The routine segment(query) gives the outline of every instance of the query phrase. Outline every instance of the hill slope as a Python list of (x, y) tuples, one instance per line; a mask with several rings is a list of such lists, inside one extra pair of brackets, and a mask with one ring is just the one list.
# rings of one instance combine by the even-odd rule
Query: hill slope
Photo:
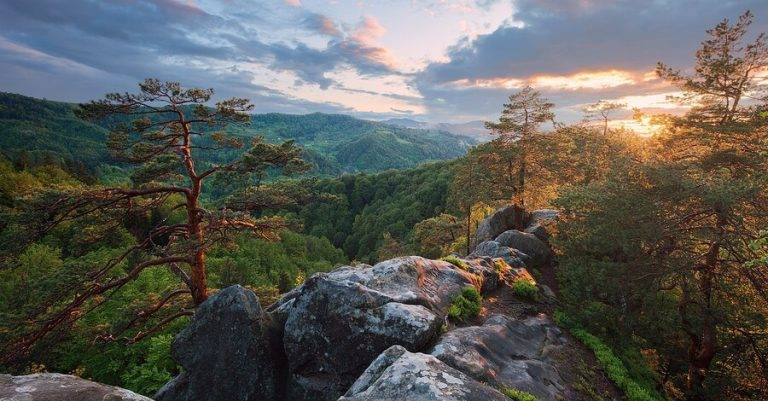
[[(461, 156), (475, 142), (471, 139), (436, 130), (421, 130), (404, 128), (355, 118), (349, 116), (324, 114), (292, 115), (272, 113), (254, 115), (250, 126), (234, 128), (232, 133), (246, 138), (262, 134), (270, 141), (294, 140), (307, 150), (307, 158), (316, 165), (315, 175), (334, 175), (344, 172), (368, 172), (413, 167), (426, 161), (449, 159)], [(104, 143), (106, 131), (103, 127), (85, 122), (76, 118), (73, 113), (74, 104), (55, 102), (7, 93), (0, 93), (0, 151), (13, 160), (17, 160), (22, 153), (31, 163), (56, 160), (60, 163), (82, 163), (90, 167), (113, 163), (107, 153)]]

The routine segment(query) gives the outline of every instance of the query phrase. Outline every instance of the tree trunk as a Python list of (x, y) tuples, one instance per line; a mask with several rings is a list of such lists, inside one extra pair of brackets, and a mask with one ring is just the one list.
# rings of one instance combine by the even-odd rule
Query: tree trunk
[(705, 399), (704, 392), (704, 382), (716, 353), (716, 329), (717, 324), (712, 303), (713, 293), (713, 284), (719, 262), (719, 255), (725, 234), (726, 216), (720, 207), (716, 207), (715, 211), (717, 218), (717, 237), (708, 250), (704, 262), (697, 268), (698, 276), (698, 285), (701, 298), (702, 310), (701, 326), (697, 335), (690, 336), (691, 342), (688, 353), (689, 361), (689, 367), (687, 389), (687, 399), (694, 401), (700, 401)]
[(525, 155), (524, 152), (521, 156), (520, 167), (518, 179), (518, 188), (520, 208), (525, 211), (525, 191), (526, 169)]
[(197, 202), (190, 202), (187, 209), (190, 233), (192, 233), (191, 238), (196, 247), (192, 264), (190, 278), (191, 286), (190, 290), (195, 306), (199, 305), (207, 299), (207, 282), (205, 262), (204, 236), (196, 205)]
[(466, 238), (467, 242), (466, 247), (466, 255), (470, 255), (472, 247), (471, 246), (471, 213), (472, 207), (470, 206), (472, 205), (468, 206), (466, 211), (467, 215), (466, 220)]

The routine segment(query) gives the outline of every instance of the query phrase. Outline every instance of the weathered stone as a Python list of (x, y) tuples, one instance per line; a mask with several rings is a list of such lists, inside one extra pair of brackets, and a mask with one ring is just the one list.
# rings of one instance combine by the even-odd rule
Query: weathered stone
[(431, 355), (409, 352), (401, 346), (393, 346), (385, 351), (377, 358), (372, 363), (339, 401), (398, 401), (402, 400), (415, 401), (508, 401), (508, 398), (496, 390), (474, 380), (463, 373), (452, 368)]
[(550, 237), (548, 230), (542, 225), (534, 224), (534, 225), (527, 227), (524, 232), (532, 234), (542, 241), (548, 242)]
[(482, 221), (478, 226), (476, 232), (476, 243), (480, 243), (484, 241), (491, 240), (508, 229), (523, 228), (528, 219), (523, 210), (517, 206), (511, 205), (499, 209)]
[(164, 386), (155, 397), (159, 401), (267, 401), (280, 399), (282, 390), (281, 375), (283, 360), (279, 336), (273, 332), (269, 316), (263, 312), (256, 296), (251, 290), (236, 285), (221, 290), (199, 306), (191, 322), (175, 339), (172, 345), (172, 356), (185, 369), (182, 374)]
[(517, 230), (509, 230), (496, 237), (495, 241), (501, 246), (505, 246), (519, 250), (531, 258), (530, 265), (539, 267), (547, 265), (552, 262), (553, 255), (551, 250), (548, 245), (534, 235), (529, 233), (525, 233)]
[(526, 267), (526, 261), (530, 261), (530, 257), (524, 253), (516, 249), (513, 249), (507, 246), (503, 246), (495, 241), (484, 241), (476, 246), (475, 250), (471, 254), (467, 256), (468, 259), (485, 257), (496, 258), (501, 258), (508, 264), (513, 267)]
[(507, 387), (514, 388), (534, 394), (539, 400), (553, 401), (564, 395), (565, 385), (555, 367), (554, 355), (568, 342), (558, 328), (544, 315), (518, 320), (500, 315), (493, 315), (481, 326), (459, 328), (444, 334), (430, 353), (450, 366), (467, 374), (480, 382), (485, 382), (496, 387)]
[(559, 211), (548, 209), (544, 209), (531, 212), (529, 222), (524, 231), (524, 232), (535, 235), (536, 237), (545, 242), (549, 242), (550, 234), (547, 227), (552, 226), (559, 215)]
[(482, 286), (482, 277), (443, 261), (430, 260), (418, 257), (404, 257), (383, 262), (371, 267), (345, 267), (313, 276), (299, 288), (299, 294), (292, 301), (285, 326), (284, 344), (291, 374), (289, 393), (293, 399), (334, 400), (346, 391), (360, 374), (381, 352), (394, 345), (401, 345), (412, 351), (422, 350), (437, 336), (452, 298), (468, 285)]
[(555, 221), (559, 215), (559, 211), (552, 209), (542, 209), (531, 212), (528, 221), (528, 227), (538, 224), (543, 224)]
[(0, 400), (7, 401), (153, 401), (148, 398), (124, 389), (93, 382), (75, 376), (51, 373), (20, 376), (0, 375)]
[(479, 288), (481, 293), (487, 293), (498, 288), (502, 282), (506, 273), (512, 269), (503, 259), (484, 257), (486, 258), (462, 259), (466, 264), (466, 270), (473, 274), (472, 279), (474, 286)]

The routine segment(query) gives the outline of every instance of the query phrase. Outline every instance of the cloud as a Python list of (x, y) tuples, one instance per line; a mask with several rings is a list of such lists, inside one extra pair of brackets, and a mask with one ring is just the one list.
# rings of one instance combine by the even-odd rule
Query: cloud
[(364, 16), (362, 20), (352, 34), (351, 39), (361, 44), (370, 45), (374, 43), (379, 38), (385, 34), (386, 30), (376, 18), (372, 16)]
[[(182, 81), (186, 84), (218, 88), (221, 94), (249, 93), (275, 102), (274, 109), (304, 107), (309, 111), (328, 108), (333, 102), (301, 102), (281, 90), (265, 95), (265, 84), (254, 84), (260, 77), (230, 68), (239, 65), (257, 65), (293, 74), (300, 83), (328, 88), (335, 82), (326, 75), (342, 67), (350, 68), (365, 76), (397, 74), (388, 51), (373, 43), (383, 32), (383, 27), (373, 18), (364, 18), (354, 31), (347, 34), (327, 16), (298, 10), (287, 13), (267, 2), (228, 1), (213, 13), (185, 0), (140, 0), (127, 3), (121, 0), (83, 1), (42, 0), (35, 3), (0, 0), (0, 60), (8, 66), (5, 70), (28, 76), (38, 76), (46, 69), (47, 81), (27, 81), (25, 93), (42, 93), (51, 80), (85, 80), (88, 76), (102, 81), (87, 86), (103, 88), (97, 92), (60, 91), (61, 98), (75, 92), (74, 100), (97, 96), (108, 90), (127, 90), (132, 88), (122, 86), (149, 76)], [(279, 36), (280, 25), (295, 23), (332, 39), (324, 46), (310, 45), (296, 37), (286, 41)], [(332, 110), (350, 110), (334, 104)]]
[[(431, 63), (414, 77), (414, 84), (426, 99), (429, 112), (435, 115), (448, 117), (460, 113), (464, 115), (487, 116), (499, 107), (509, 93), (524, 84), (533, 84), (563, 107), (603, 98), (660, 93), (671, 89), (660, 82), (649, 80), (647, 74), (659, 59), (681, 68), (690, 68), (699, 43), (706, 35), (705, 31), (725, 17), (736, 17), (747, 9), (764, 9), (764, 0), (745, 0), (741, 2), (702, 1), (618, 0), (520, 0), (515, 3), (516, 12), (507, 22), (491, 33), (461, 40), (448, 49), (445, 60)], [(759, 15), (754, 31), (766, 31), (768, 15)]]
[(310, 13), (304, 20), (304, 25), (309, 29), (320, 34), (335, 37), (341, 37), (342, 33), (335, 22), (330, 18), (324, 15), (315, 13)]
[[(722, 1), (716, 0), (515, 0), (510, 7), (509, 0), (416, 0), (388, 3), (319, 3), (311, 1), (225, 0), (100, 0), (39, 0), (34, 2), (0, 0), (0, 88), (28, 94), (68, 100), (86, 100), (114, 90), (135, 90), (135, 82), (151, 76), (217, 89), (222, 96), (248, 96), (265, 110), (291, 112), (328, 111), (371, 115), (408, 111), (433, 121), (455, 121), (493, 118), (512, 91), (531, 83), (557, 104), (560, 120), (579, 119), (578, 106), (602, 99), (624, 99), (653, 108), (667, 107), (659, 97), (675, 90), (649, 73), (658, 59), (683, 69), (690, 68), (696, 47), (705, 36), (705, 30), (726, 16), (734, 18), (749, 7), (758, 13), (754, 31), (768, 31), (768, 14), (763, 13), (765, 0)], [(425, 8), (430, 23), (439, 24), (425, 32), (424, 25), (414, 25), (413, 20), (424, 17)]]

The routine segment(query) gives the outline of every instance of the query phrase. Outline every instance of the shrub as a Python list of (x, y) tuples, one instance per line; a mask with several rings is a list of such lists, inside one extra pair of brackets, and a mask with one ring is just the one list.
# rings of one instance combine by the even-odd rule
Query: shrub
[(462, 260), (458, 257), (454, 255), (450, 255), (443, 257), (441, 260), (448, 262), (459, 268), (463, 270), (467, 270), (468, 266), (466, 262)]
[(653, 392), (639, 384), (631, 378), (629, 372), (622, 362), (614, 353), (608, 345), (598, 338), (577, 325), (562, 311), (556, 311), (554, 315), (555, 322), (560, 325), (570, 329), (571, 334), (593, 351), (598, 361), (607, 375), (625, 394), (629, 401), (656, 401), (658, 397), (652, 396)]
[(519, 390), (512, 388), (504, 388), (500, 391), (510, 399), (517, 401), (539, 401), (534, 395), (524, 391)]
[(472, 286), (467, 286), (453, 299), (448, 311), (448, 316), (453, 320), (460, 321), (464, 321), (470, 318), (476, 317), (479, 313), (481, 309), (482, 297), (476, 288)]
[(514, 282), (512, 286), (512, 289), (515, 295), (525, 300), (534, 301), (538, 299), (538, 295), (539, 291), (537, 286), (529, 281), (520, 279)]

